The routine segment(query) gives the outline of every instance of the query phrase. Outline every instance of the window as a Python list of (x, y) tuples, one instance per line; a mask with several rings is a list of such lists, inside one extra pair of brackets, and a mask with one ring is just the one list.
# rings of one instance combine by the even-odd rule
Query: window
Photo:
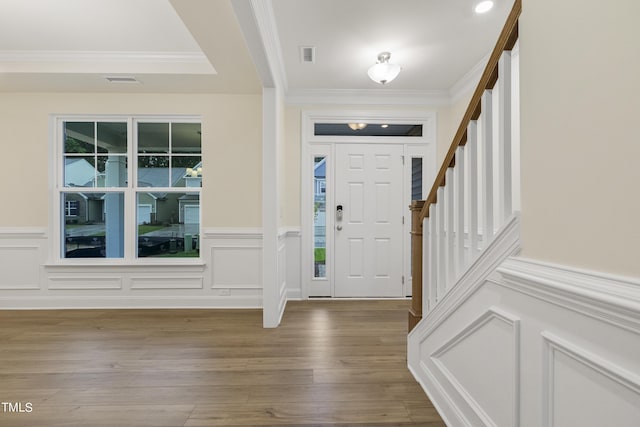
[(314, 278), (326, 278), (326, 195), (326, 157), (314, 157), (314, 185), (313, 204), (314, 217), (313, 221), (314, 247)]
[(314, 123), (314, 136), (363, 136), (386, 137), (423, 137), (423, 124), (396, 124), (374, 123)]
[(66, 200), (65, 205), (65, 216), (68, 217), (74, 217), (78, 216), (78, 210), (79, 202), (76, 200)]
[(423, 159), (418, 157), (412, 157), (411, 160), (411, 200), (423, 200), (422, 192), (423, 193), (422, 185), (423, 177)]
[(199, 257), (200, 215), (200, 194), (202, 186), (201, 123), (194, 119), (164, 119), (127, 117), (120, 120), (84, 120), (76, 119), (59, 121), (58, 165), (61, 171), (56, 188), (56, 198), (59, 202), (61, 258), (111, 258), (130, 259), (152, 257), (169, 257), (176, 258)]

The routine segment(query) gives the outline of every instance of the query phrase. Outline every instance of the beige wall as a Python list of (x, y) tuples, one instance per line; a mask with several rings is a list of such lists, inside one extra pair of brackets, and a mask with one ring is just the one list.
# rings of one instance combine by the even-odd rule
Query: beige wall
[(609, 3), (592, 0), (524, 0), (520, 31), (522, 176), (522, 222), (523, 256), (551, 262), (617, 274), (640, 277), (640, 139), (638, 131), (638, 120), (640, 116), (640, 57), (638, 53), (640, 4), (637, 0), (619, 0)]
[(278, 136), (277, 141), (278, 165), (277, 173), (278, 191), (278, 227), (284, 227), (288, 225), (285, 217), (287, 209), (286, 207), (288, 186), (287, 179), (287, 158), (286, 135), (286, 117), (284, 99), (284, 95), (280, 92), (278, 96), (277, 133)]
[(451, 105), (447, 110), (446, 121), (443, 121), (442, 138), (442, 143), (438, 142), (438, 165), (440, 166), (443, 161), (445, 156), (448, 151), (468, 106), (473, 92), (471, 91), (460, 97), (458, 101)]
[(0, 210), (0, 227), (46, 227), (48, 223), (50, 188), (49, 172), (50, 114), (189, 114), (202, 116), (203, 160), (205, 167), (203, 197), (203, 227), (259, 227), (261, 223), (261, 181), (262, 177), (261, 158), (261, 97), (257, 95), (174, 95), (142, 94), (74, 94), (2, 93), (0, 97), (0, 124), (3, 154), (0, 158), (0, 178), (4, 206), (13, 208)]
[(284, 184), (285, 198), (282, 213), (284, 225), (288, 226), (297, 227), (301, 226), (300, 208), (301, 168), (301, 126), (300, 122), (301, 110), (298, 106), (287, 106), (285, 109), (284, 147)]

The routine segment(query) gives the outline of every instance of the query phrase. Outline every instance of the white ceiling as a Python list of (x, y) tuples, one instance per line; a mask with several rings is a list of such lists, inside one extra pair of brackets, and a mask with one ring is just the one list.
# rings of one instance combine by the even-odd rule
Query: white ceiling
[[(239, 0), (0, 0), (0, 91), (199, 92), (242, 93), (260, 93), (261, 85), (231, 3)], [(514, 0), (496, 0), (496, 7), (485, 16), (473, 13), (474, 0), (263, 0), (280, 42), (278, 48), (271, 52), (283, 66), (286, 89), (289, 95), (326, 92), (402, 94), (408, 91), (447, 95), (464, 81), (463, 77), (490, 52)], [(402, 65), (402, 72), (396, 80), (382, 87), (368, 79), (366, 71), (375, 61), (378, 53), (385, 50), (392, 52), (391, 61)], [(108, 75), (135, 76), (142, 84), (111, 84), (103, 78)], [(315, 46), (316, 60), (312, 64), (300, 62), (300, 46)]]
[[(390, 90), (448, 90), (473, 67), (487, 55), (493, 47), (513, 3), (511, 0), (496, 0), (496, 7), (484, 16), (473, 13), (474, 0), (397, 0), (393, 1), (373, 0), (272, 0), (280, 39), (289, 89), (379, 89), (383, 87), (367, 78), (366, 70), (374, 64), (379, 53), (385, 51), (391, 52), (391, 61), (401, 65), (403, 70), (397, 79), (384, 86)], [(316, 62), (312, 64), (300, 62), (299, 46), (316, 46)]]

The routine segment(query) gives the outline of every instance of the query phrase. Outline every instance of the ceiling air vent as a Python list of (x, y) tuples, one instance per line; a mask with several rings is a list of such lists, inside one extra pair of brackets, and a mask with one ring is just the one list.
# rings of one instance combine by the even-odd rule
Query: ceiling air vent
[(315, 63), (315, 47), (308, 47), (302, 46), (304, 47), (300, 47), (300, 52), (301, 62), (306, 63)]
[(139, 84), (140, 82), (135, 77), (129, 76), (106, 76), (105, 79), (111, 83), (116, 83), (135, 84)]

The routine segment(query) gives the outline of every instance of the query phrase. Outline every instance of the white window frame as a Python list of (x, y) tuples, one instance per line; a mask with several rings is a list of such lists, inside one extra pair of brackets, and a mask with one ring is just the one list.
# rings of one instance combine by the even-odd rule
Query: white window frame
[[(77, 200), (67, 200), (65, 203), (65, 217), (78, 217), (79, 203)], [(73, 214), (70, 213), (73, 208), (76, 212), (77, 213)], [(73, 203), (73, 207), (71, 206)]]
[[(148, 123), (202, 123), (201, 116), (190, 115), (78, 115), (51, 115), (50, 120), (50, 207), (50, 258), (49, 263), (55, 265), (175, 265), (203, 265), (202, 254), (198, 257), (173, 258), (137, 257), (137, 193), (149, 192), (166, 193), (198, 193), (200, 202), (200, 236), (202, 236), (202, 187), (137, 187), (137, 122)], [(82, 122), (127, 122), (127, 184), (123, 187), (93, 187), (81, 188), (64, 186), (64, 122)], [(124, 231), (124, 256), (120, 258), (64, 258), (63, 253), (64, 238), (63, 234), (65, 219), (62, 200), (63, 193), (68, 193), (70, 189), (84, 193), (124, 193), (124, 216), (125, 220)], [(202, 147), (200, 156), (202, 159)]]

